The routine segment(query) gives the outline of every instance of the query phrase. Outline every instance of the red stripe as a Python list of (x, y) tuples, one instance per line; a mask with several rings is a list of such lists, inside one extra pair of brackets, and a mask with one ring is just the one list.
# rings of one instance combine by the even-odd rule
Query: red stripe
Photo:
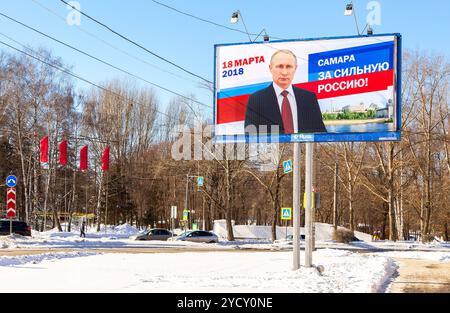
[[(390, 86), (393, 86), (393, 70), (388, 70), (388, 71), (372, 73), (319, 81), (295, 84), (295, 86), (315, 93), (318, 99), (324, 99), (349, 95), (385, 90)], [(245, 117), (247, 102), (250, 94), (220, 99), (217, 102), (217, 114), (216, 123), (219, 124), (244, 121)], [(335, 90), (330, 90), (328, 93), (325, 88), (319, 92), (319, 86), (324, 86), (328, 84), (338, 86), (340, 83), (350, 81), (348, 82), (361, 80), (360, 79), (367, 80), (367, 85), (365, 81), (363, 86), (357, 86), (353, 88), (347, 88)]]
[[(337, 97), (371, 92), (385, 90), (390, 86), (393, 86), (393, 70), (387, 70), (389, 71), (371, 73), (362, 75), (358, 75), (340, 78), (297, 84), (295, 86), (315, 93), (318, 99), (324, 99)], [(332, 85), (338, 86), (341, 83), (361, 80), (359, 79), (367, 79), (367, 83), (362, 86), (333, 90), (327, 92), (328, 89), (322, 89), (319, 93), (319, 86)]]
[(217, 118), (216, 123), (218, 124), (227, 123), (245, 120), (245, 116), (246, 112), (247, 102), (250, 95), (245, 95), (227, 98), (219, 99), (217, 105)]

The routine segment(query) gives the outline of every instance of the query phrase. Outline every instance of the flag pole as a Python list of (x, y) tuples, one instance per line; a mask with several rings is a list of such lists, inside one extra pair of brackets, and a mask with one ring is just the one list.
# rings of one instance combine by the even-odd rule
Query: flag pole
[(108, 206), (108, 171), (106, 171), (106, 189), (105, 210), (105, 235), (107, 232), (107, 222)]
[(67, 232), (67, 223), (68, 223), (67, 219), (68, 215), (67, 208), (67, 166), (64, 166), (64, 203), (65, 219), (64, 217), (65, 225), (65, 232)]

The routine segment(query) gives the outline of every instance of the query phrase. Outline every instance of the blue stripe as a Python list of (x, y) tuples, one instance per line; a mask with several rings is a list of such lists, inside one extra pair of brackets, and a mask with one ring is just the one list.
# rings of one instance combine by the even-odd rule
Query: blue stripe
[[(357, 66), (362, 67), (365, 65), (387, 62), (391, 65), (388, 69), (392, 69), (393, 63), (393, 54), (394, 42), (384, 42), (386, 43), (375, 44), (342, 49), (312, 54), (309, 55), (309, 74), (315, 73)], [(335, 64), (320, 66), (318, 64), (319, 60), (340, 57), (349, 56), (351, 55), (355, 55), (356, 62)]]
[(261, 135), (260, 136), (254, 135), (216, 135), (214, 138), (214, 143), (218, 144), (231, 143), (282, 143), (305, 142), (344, 142), (387, 141), (401, 141), (401, 135), (400, 130), (396, 132), (386, 132), (364, 133), (341, 133), (343, 134), (336, 133), (314, 134), (303, 134), (287, 135), (285, 134), (269, 136)]

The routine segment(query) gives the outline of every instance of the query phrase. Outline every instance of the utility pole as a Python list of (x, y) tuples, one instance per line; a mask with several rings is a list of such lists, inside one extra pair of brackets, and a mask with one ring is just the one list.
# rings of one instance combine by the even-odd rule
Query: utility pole
[[(188, 192), (189, 178), (189, 174), (186, 174), (186, 187), (185, 198), (185, 202), (184, 209), (187, 210), (188, 210)], [(189, 224), (190, 214), (189, 212), (188, 215), (189, 213), (188, 217), (189, 216), (187, 223)], [(187, 229), (185, 224), (185, 230)]]
[(300, 204), (301, 184), (300, 168), (301, 150), (300, 143), (296, 142), (294, 144), (294, 160), (293, 169), (294, 173), (293, 182), (293, 270), (298, 270), (300, 267), (300, 218), (301, 214), (300, 210), (301, 206)]
[(306, 201), (305, 216), (305, 267), (312, 267), (312, 255), (313, 243), (312, 216), (313, 212), (312, 205), (312, 180), (313, 164), (314, 144), (309, 141), (306, 145), (305, 182)]

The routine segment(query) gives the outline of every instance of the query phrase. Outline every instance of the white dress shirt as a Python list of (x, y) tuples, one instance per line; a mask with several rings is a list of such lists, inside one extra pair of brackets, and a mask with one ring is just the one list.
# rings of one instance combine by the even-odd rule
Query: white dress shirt
[(287, 97), (289, 101), (291, 109), (293, 119), (294, 133), (297, 133), (298, 131), (297, 105), (293, 89), (291, 84), (287, 89), (281, 89), (277, 84), (273, 83), (273, 86), (277, 97), (280, 113), (281, 115), (282, 113), (282, 103), (284, 98), (282, 94), (281, 94), (284, 90), (288, 91), (288, 93)]

